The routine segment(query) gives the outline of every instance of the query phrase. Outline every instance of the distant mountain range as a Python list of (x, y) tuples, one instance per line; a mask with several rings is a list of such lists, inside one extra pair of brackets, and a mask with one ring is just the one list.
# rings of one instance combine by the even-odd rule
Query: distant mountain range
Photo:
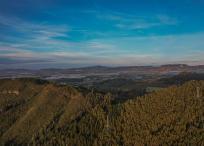
[(44, 78), (48, 77), (69, 78), (79, 78), (89, 76), (103, 76), (108, 75), (106, 76), (113, 75), (130, 75), (159, 74), (177, 74), (181, 72), (189, 72), (204, 73), (204, 65), (192, 66), (191, 66), (184, 64), (167, 64), (169, 65), (155, 66), (126, 66), (116, 67), (96, 66), (86, 67), (80, 68), (60, 69), (55, 68), (45, 69), (34, 70), (26, 69), (8, 69), (0, 70), (0, 78), (19, 77), (39, 77)]

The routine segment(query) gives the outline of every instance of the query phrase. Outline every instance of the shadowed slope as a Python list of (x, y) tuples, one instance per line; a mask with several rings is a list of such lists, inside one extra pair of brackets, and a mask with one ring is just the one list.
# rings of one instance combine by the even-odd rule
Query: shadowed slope
[[(24, 143), (30, 140), (32, 136), (42, 128), (47, 126), (57, 115), (62, 115), (63, 113), (67, 113), (67, 107), (70, 111), (72, 110), (76, 112), (78, 107), (71, 107), (69, 103), (73, 100), (79, 100), (83, 97), (74, 89), (70, 87), (66, 86), (59, 86), (47, 83), (42, 85), (41, 84), (37, 84), (33, 81), (24, 83), (24, 81), (20, 80), (14, 80), (12, 81), (8, 81), (5, 86), (3, 83), (3, 88), (13, 88), (14, 83), (16, 88), (17, 86), (20, 93), (14, 96), (10, 94), (6, 95), (7, 94), (1, 95), (0, 101), (1, 105), (2, 113), (0, 117), (1, 121), (1, 125), (5, 125), (7, 124), (7, 128), (1, 131), (1, 141), (11, 141), (15, 140), (19, 143)], [(16, 119), (8, 125), (7, 122), (13, 118)], [(5, 107), (6, 103), (7, 104), (14, 107), (10, 107), (12, 108)], [(15, 112), (17, 116), (14, 118)], [(8, 119), (6, 121), (4, 117)], [(80, 102), (77, 104), (80, 105)]]

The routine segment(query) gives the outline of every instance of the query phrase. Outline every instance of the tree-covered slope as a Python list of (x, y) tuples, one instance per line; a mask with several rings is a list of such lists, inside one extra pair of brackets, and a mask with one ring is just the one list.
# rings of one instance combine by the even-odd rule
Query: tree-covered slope
[(116, 129), (115, 133), (119, 134), (121, 138), (124, 145), (204, 145), (204, 100), (203, 96), (204, 86), (204, 82), (197, 82), (191, 81), (179, 87), (172, 87), (138, 98), (134, 100), (131, 100), (122, 105), (122, 111), (115, 124)]
[[(132, 145), (140, 146), (151, 145), (204, 145), (204, 81), (191, 81), (186, 83), (181, 86), (174, 86), (143, 96), (134, 98), (123, 103), (111, 104), (111, 94), (104, 95), (97, 93), (91, 92), (84, 94), (73, 88), (66, 86), (60, 86), (45, 82), (18, 80), (0, 82), (0, 89), (4, 90), (9, 87), (19, 91), (19, 94), (7, 93), (5, 92), (0, 95), (0, 107), (1, 111), (0, 118), (1, 133), (0, 138), (1, 143), (9, 145), (14, 144), (29, 145), (52, 145), (85, 146), (90, 146), (111, 145), (115, 146)], [(17, 90), (13, 87), (19, 87)]]

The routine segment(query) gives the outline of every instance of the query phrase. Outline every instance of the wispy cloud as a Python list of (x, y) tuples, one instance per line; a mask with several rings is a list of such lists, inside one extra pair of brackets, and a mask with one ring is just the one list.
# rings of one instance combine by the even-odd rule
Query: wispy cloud
[(62, 25), (58, 26), (56, 25), (52, 25), (44, 23), (39, 23), (31, 22), (20, 19), (16, 17), (6, 17), (2, 15), (0, 15), (0, 25), (4, 27), (4, 29), (8, 30), (8, 32), (11, 31), (14, 33), (18, 34), (22, 37), (17, 36), (15, 37), (10, 34), (7, 33), (0, 35), (0, 37), (9, 39), (9, 36), (12, 40), (20, 42), (21, 40), (25, 42), (28, 40), (36, 39), (40, 39), (45, 41), (51, 39), (55, 37), (68, 37), (68, 33), (70, 29), (69, 30), (68, 26)]
[(90, 11), (90, 13), (93, 13), (99, 19), (106, 20), (104, 21), (109, 21), (116, 27), (122, 29), (145, 29), (154, 27), (165, 26), (169, 26), (178, 25), (179, 21), (177, 19), (164, 14), (152, 15), (148, 16), (142, 16), (120, 13), (118, 12), (102, 13), (95, 11)]

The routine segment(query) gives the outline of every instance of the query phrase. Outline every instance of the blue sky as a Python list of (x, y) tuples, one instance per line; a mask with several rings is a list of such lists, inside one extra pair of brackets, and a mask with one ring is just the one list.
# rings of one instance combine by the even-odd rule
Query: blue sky
[(5, 0), (0, 0), (0, 68), (61, 68), (78, 67), (96, 65), (118, 66), (131, 65), (157, 65), (171, 63), (184, 63), (193, 65), (200, 64), (204, 64), (203, 54), (204, 56), (204, 0), (124, 0), (32, 0), (15, 0), (11, 1)]

